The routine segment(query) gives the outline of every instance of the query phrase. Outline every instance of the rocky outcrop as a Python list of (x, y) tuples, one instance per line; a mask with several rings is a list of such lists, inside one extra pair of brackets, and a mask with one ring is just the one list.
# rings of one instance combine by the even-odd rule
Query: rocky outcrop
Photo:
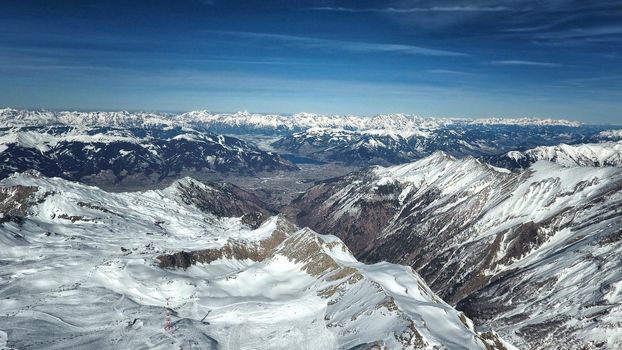
[(274, 253), (274, 249), (279, 245), (292, 233), (296, 231), (297, 227), (281, 217), (276, 219), (276, 225), (270, 236), (255, 242), (251, 242), (244, 240), (239, 240), (229, 239), (222, 247), (210, 249), (205, 249), (190, 251), (183, 251), (170, 254), (162, 254), (157, 257), (158, 266), (162, 268), (180, 268), (185, 269), (197, 263), (208, 264), (219, 259), (227, 259), (261, 261)]
[(262, 201), (254, 194), (234, 185), (227, 183), (211, 183), (205, 184), (190, 178), (185, 178), (174, 183), (166, 190), (187, 205), (191, 205), (199, 209), (204, 212), (212, 214), (218, 217), (240, 217), (242, 222), (253, 228), (257, 228), (271, 216), (276, 214), (276, 210)]
[(1, 215), (0, 222), (15, 221), (19, 221), (26, 215), (28, 207), (32, 201), (31, 196), (39, 190), (35, 187), (17, 185), (19, 186), (1, 187), (0, 190), (0, 211)]

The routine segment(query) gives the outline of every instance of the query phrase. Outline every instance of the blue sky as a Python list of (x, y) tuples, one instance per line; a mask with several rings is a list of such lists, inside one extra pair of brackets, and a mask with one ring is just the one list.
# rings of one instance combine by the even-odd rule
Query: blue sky
[(402, 112), (433, 116), (481, 117), (490, 116), (535, 116), (573, 119), (596, 123), (622, 123), (622, 1), (521, 0), (499, 1), (303, 1), (204, 0), (150, 1), (0, 1), (0, 105), (25, 108), (178, 111), (201, 109), (224, 112), (242, 110), (283, 113), (307, 112), (372, 115), (378, 113)]

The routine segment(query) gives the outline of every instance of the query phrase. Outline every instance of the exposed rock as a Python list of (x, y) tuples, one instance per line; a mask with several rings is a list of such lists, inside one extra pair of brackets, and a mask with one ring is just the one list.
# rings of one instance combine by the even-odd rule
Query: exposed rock
[(18, 186), (0, 187), (0, 223), (12, 221), (17, 222), (21, 222), (26, 215), (29, 207), (37, 201), (32, 197), (38, 190), (38, 188), (33, 186), (26, 186), (16, 185)]
[(275, 214), (275, 210), (263, 202), (255, 195), (234, 185), (226, 183), (220, 184), (213, 183), (205, 184), (189, 178), (185, 178), (176, 182), (168, 188), (174, 192), (184, 204), (195, 206), (202, 211), (213, 214), (218, 217), (241, 217), (242, 222), (252, 228), (257, 228), (271, 216)]
[(197, 263), (208, 264), (216, 260), (226, 258), (230, 259), (260, 261), (265, 259), (270, 255), (274, 253), (274, 249), (282, 243), (293, 232), (298, 229), (284, 218), (277, 219), (276, 227), (269, 237), (260, 240), (256, 242), (241, 241), (230, 239), (220, 248), (198, 250), (186, 252), (184, 251), (171, 254), (164, 254), (157, 257), (158, 265), (162, 268), (181, 268), (185, 269)]

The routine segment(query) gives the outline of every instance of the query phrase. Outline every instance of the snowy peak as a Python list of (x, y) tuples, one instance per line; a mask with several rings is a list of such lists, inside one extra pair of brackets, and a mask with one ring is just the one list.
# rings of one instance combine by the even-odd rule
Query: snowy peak
[(482, 183), (494, 179), (501, 179), (507, 176), (508, 170), (493, 167), (478, 160), (472, 157), (460, 158), (453, 157), (444, 152), (440, 151), (427, 157), (415, 162), (391, 167), (378, 167), (374, 169), (375, 176), (380, 178), (379, 182), (387, 182), (389, 179), (399, 181), (414, 186), (418, 189), (433, 186), (439, 189), (444, 193), (450, 193), (455, 189), (459, 189), (465, 187), (467, 183)]
[(472, 122), (475, 124), (492, 125), (512, 125), (535, 126), (560, 126), (577, 127), (581, 126), (581, 123), (575, 121), (571, 121), (563, 119), (539, 118), (531, 117), (533, 118), (488, 118), (476, 119)]
[[(200, 264), (204, 268), (209, 268), (209, 264), (217, 264), (222, 258), (253, 262), (235, 272), (227, 278), (246, 280), (244, 276), (249, 272), (258, 269), (271, 273), (292, 269), (305, 273), (307, 282), (299, 287), (311, 293), (307, 298), (317, 298), (318, 302), (326, 304), (323, 319), (328, 329), (341, 329), (344, 335), (333, 347), (350, 348), (355, 345), (376, 346), (395, 348), (433, 348), (437, 346), (451, 347), (459, 344), (470, 349), (511, 349), (508, 345), (493, 333), (478, 333), (473, 329), (471, 321), (438, 298), (412, 270), (385, 263), (369, 266), (357, 262), (344, 244), (334, 236), (321, 236), (309, 229), (304, 229), (291, 232), (291, 225), (284, 231), (275, 230), (270, 236), (253, 243), (249, 241), (229, 241), (222, 248), (199, 251), (179, 253), (158, 257), (161, 267), (174, 266), (188, 268), (193, 264)], [(248, 281), (257, 284), (263, 281)], [(437, 318), (442, 314), (443, 320)]]
[(566, 167), (587, 166), (593, 167), (608, 166), (622, 166), (622, 141), (618, 142), (608, 142), (581, 144), (572, 145), (562, 144), (554, 146), (543, 146), (534, 148), (523, 152), (515, 151), (508, 152), (505, 156), (492, 161), (513, 168), (525, 168), (536, 161), (543, 160), (551, 161)]
[(611, 130), (606, 130), (599, 133), (597, 134), (595, 138), (602, 140), (618, 141), (622, 141), (622, 129), (613, 129)]

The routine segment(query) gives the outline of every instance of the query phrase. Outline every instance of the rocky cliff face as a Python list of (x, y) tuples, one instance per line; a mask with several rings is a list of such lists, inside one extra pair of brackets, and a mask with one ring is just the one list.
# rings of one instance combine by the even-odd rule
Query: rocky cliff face
[(566, 167), (540, 160), (524, 171), (514, 173), (488, 165), (472, 158), (456, 159), (440, 152), (418, 162), (389, 168), (378, 167), (317, 184), (295, 201), (298, 222), (322, 232), (330, 232), (340, 236), (359, 258), (369, 262), (385, 260), (413, 266), (439, 295), (480, 322), (493, 326), (519, 346), (542, 349), (571, 344), (573, 349), (588, 346), (617, 347), (620, 337), (612, 330), (619, 326), (622, 300), (618, 292), (618, 281), (622, 274), (619, 264), (622, 247), (619, 243), (622, 224), (622, 168)]

